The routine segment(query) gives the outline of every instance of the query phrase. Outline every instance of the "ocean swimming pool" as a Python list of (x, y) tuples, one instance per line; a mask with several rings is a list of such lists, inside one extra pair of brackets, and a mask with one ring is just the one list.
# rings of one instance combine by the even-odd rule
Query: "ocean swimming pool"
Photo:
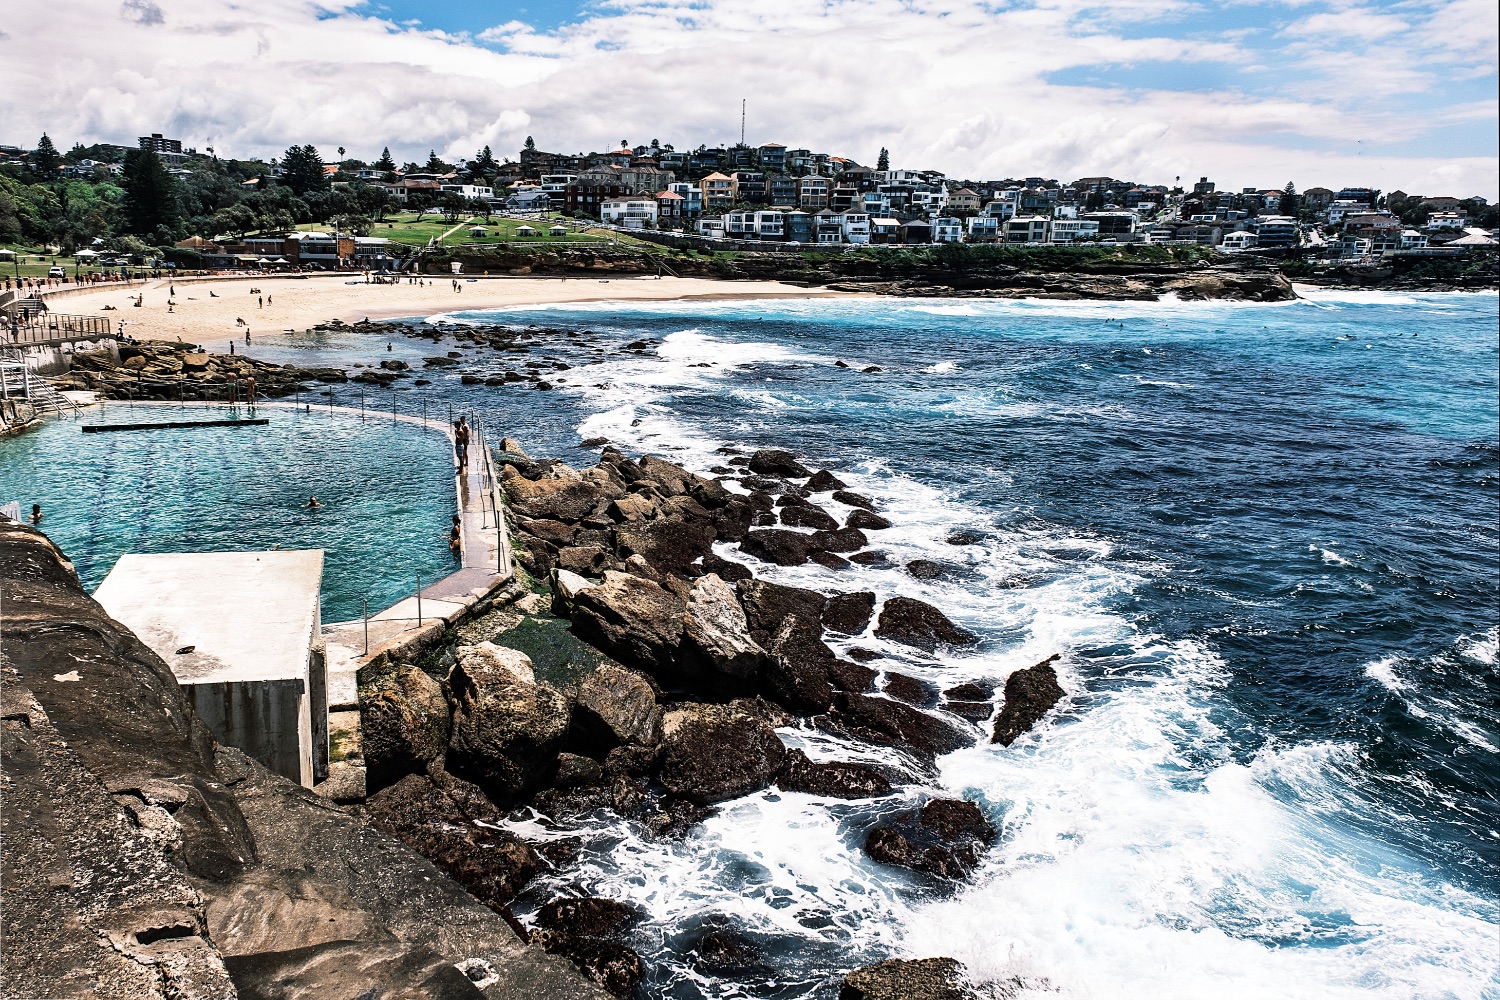
[[(244, 408), (110, 405), (83, 411), (81, 419), (52, 420), (0, 443), (0, 504), (18, 500), (25, 514), (35, 502), (43, 508), (42, 528), (72, 559), (86, 588), (94, 590), (123, 553), (319, 548), (326, 551), (322, 598), (323, 621), (356, 620), (366, 600), (372, 614), (413, 592), (419, 572), (425, 584), (457, 568), (443, 537), (456, 507), (448, 445), (440, 431), (382, 417), (267, 405), (255, 414), (271, 421), (263, 426), (82, 433), (80, 424), (211, 419), (248, 415)], [(314, 510), (304, 506), (315, 495), (324, 505)]]

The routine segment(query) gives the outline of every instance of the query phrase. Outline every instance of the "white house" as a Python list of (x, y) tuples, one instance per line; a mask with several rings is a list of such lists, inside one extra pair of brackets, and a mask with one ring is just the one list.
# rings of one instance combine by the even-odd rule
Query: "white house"
[(1238, 231), (1225, 234), (1220, 247), (1225, 250), (1245, 250), (1254, 247), (1258, 241), (1258, 236), (1248, 231)]
[(1099, 223), (1095, 220), (1082, 220), (1075, 218), (1060, 218), (1052, 220), (1050, 235), (1051, 242), (1059, 244), (1072, 243), (1081, 239), (1097, 237), (1099, 233)]
[(704, 201), (702, 189), (688, 182), (675, 182), (667, 185), (666, 190), (679, 196), (683, 199), (682, 212), (685, 218), (696, 218), (703, 213)]
[(440, 187), (440, 191), (455, 193), (465, 198), (490, 200), (494, 198), (493, 188), (487, 186), (467, 184), (445, 184)]
[(658, 222), (659, 206), (655, 199), (648, 196), (633, 196), (607, 199), (600, 206), (601, 219), (607, 223), (612, 223), (627, 228), (654, 228)]
[(841, 215), (842, 236), (845, 242), (853, 244), (869, 244), (871, 237), (870, 215), (863, 210), (852, 208)]
[(932, 242), (937, 243), (957, 243), (963, 240), (963, 223), (956, 217), (935, 217), (933, 221)]
[(1000, 235), (1002, 222), (998, 216), (984, 215), (978, 215), (967, 220), (967, 233), (969, 241), (992, 241), (998, 239)]
[(1044, 243), (1048, 241), (1053, 220), (1040, 216), (1020, 216), (1004, 222), (1004, 243)]
[(1454, 230), (1463, 229), (1466, 221), (1466, 214), (1461, 212), (1434, 212), (1429, 214), (1426, 228), (1431, 231)]

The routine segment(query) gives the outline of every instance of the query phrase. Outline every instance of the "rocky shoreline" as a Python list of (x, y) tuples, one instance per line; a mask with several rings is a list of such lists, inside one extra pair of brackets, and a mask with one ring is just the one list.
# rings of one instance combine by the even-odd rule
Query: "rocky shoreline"
[[(923, 780), (940, 754), (987, 739), (1006, 747), (1045, 716), (1062, 697), (1052, 659), (1012, 675), (1004, 687), (974, 682), (943, 691), (895, 669), (876, 651), (855, 645), (843, 659), (824, 640), (869, 635), (924, 651), (978, 642), (937, 608), (908, 597), (862, 591), (826, 593), (759, 580), (747, 565), (715, 553), (715, 544), (779, 565), (881, 563), (879, 533), (891, 527), (870, 499), (852, 492), (830, 471), (809, 469), (785, 450), (726, 455), (711, 479), (649, 455), (635, 460), (606, 445), (590, 469), (533, 459), (509, 438), (499, 456), (515, 550), (534, 588), (515, 605), (466, 626), (418, 663), (386, 664), (360, 677), (369, 820), (439, 865), (478, 898), (514, 922), (507, 905), (539, 871), (567, 872), (570, 838), (530, 844), (501, 828), (506, 814), (534, 816), (561, 831), (582, 830), (590, 818), (624, 819), (650, 837), (680, 837), (725, 802), (772, 786), (838, 800), (881, 798)], [(872, 826), (861, 840), (868, 857), (932, 880), (935, 890), (973, 874), (997, 832), (973, 802), (932, 798)], [(611, 900), (571, 895), (544, 904), (526, 938), (567, 959), (615, 996), (629, 996), (646, 973), (628, 930), (641, 919)], [(906, 767), (877, 767), (853, 761), (815, 761), (783, 744), (776, 729), (800, 721), (852, 740), (895, 749)], [(845, 996), (917, 997), (935, 971), (924, 963), (883, 963), (879, 975), (850, 974)], [(754, 945), (729, 923), (717, 930), (724, 948), (752, 953)], [(939, 969), (954, 997), (968, 995), (954, 962)]]

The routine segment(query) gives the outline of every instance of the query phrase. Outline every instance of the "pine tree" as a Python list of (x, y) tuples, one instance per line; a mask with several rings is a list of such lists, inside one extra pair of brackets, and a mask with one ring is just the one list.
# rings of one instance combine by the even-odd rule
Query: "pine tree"
[(528, 135), (525, 140), (524, 147), (526, 151), (535, 151), (537, 147), (532, 136)]
[(283, 155), (282, 163), (283, 173), (281, 181), (299, 197), (310, 192), (324, 190), (327, 186), (327, 180), (324, 174), (321, 156), (317, 148), (309, 144), (300, 147), (296, 146), (289, 147)]
[(1288, 181), (1278, 202), (1276, 213), (1283, 216), (1296, 217), (1298, 212), (1298, 198), (1294, 184)]
[(888, 151), (885, 147), (881, 147), (877, 159), (876, 169), (880, 171), (889, 171), (889, 155)]
[(450, 166), (438, 156), (434, 150), (430, 150), (428, 160), (424, 168), (424, 172), (440, 174), (446, 173), (450, 170)]
[(129, 232), (141, 235), (152, 235), (162, 228), (170, 228), (178, 219), (176, 183), (154, 151), (134, 148), (126, 153), (123, 164), (122, 185), (125, 192), (124, 206)]
[(388, 146), (383, 149), (381, 156), (374, 165), (374, 169), (380, 170), (388, 173), (395, 171), (396, 165), (393, 159)]
[(61, 161), (58, 151), (49, 136), (45, 132), (39, 140), (38, 145), (31, 158), (31, 162), (33, 169), (44, 177), (49, 178), (54, 176)]
[(486, 145), (483, 149), (479, 151), (469, 166), (472, 173), (490, 173), (496, 169), (497, 165), (490, 146)]

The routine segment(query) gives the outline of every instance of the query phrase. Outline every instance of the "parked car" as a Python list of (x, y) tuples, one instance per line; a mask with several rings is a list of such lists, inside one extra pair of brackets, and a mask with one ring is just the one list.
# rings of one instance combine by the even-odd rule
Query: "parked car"
[(64, 266), (57, 265), (50, 267), (46, 277), (51, 278), (66, 278), (66, 270)]

